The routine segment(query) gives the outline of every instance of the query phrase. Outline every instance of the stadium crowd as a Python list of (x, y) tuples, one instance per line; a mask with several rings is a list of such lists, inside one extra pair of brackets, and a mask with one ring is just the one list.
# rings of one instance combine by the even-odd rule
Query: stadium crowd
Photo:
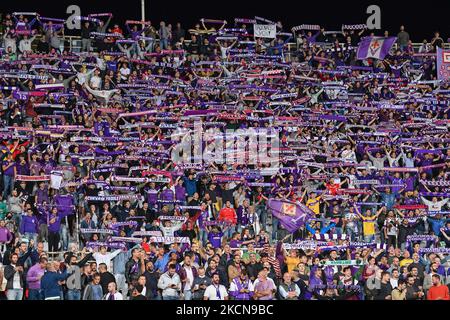
[[(445, 46), (438, 32), (417, 49), (402, 25), (395, 45), (384, 59), (357, 59), (356, 52), (360, 38), (374, 35), (362, 25), (343, 25), (341, 32), (328, 32), (317, 25), (303, 25), (288, 31), (277, 21), (275, 39), (253, 36), (253, 23), (272, 24), (267, 18), (237, 19), (233, 22), (202, 18), (194, 28), (186, 30), (181, 26), (128, 20), (124, 25), (114, 24), (112, 13), (93, 14), (80, 18), (81, 48), (71, 47), (64, 38), (64, 20), (43, 17), (36, 13), (5, 13), (1, 22), (0, 101), (1, 178), (0, 193), (0, 299), (17, 300), (204, 300), (313, 300), (449, 300), (450, 221), (448, 215), (450, 188), (449, 83), (436, 79), (436, 48)], [(186, 163), (173, 161), (171, 154), (180, 137), (190, 133), (196, 122), (204, 130), (275, 128), (279, 137), (279, 168), (268, 163)], [(309, 207), (310, 218), (293, 232), (286, 230), (285, 221), (266, 205), (270, 199)], [(206, 147), (209, 141), (203, 141), (193, 149)]]

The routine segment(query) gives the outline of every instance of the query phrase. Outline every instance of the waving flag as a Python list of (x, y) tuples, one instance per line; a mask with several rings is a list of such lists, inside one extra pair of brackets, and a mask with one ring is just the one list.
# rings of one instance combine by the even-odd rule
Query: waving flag
[(445, 80), (450, 79), (450, 50), (444, 50), (438, 47), (437, 48), (437, 76), (438, 80)]
[(303, 204), (280, 200), (273, 199), (269, 199), (268, 203), (268, 207), (272, 210), (272, 214), (279, 219), (283, 227), (290, 232), (294, 232), (300, 228), (311, 217), (315, 214), (307, 207)]
[(361, 60), (369, 58), (382, 59), (389, 53), (389, 51), (397, 39), (396, 37), (366, 37), (361, 40), (357, 52), (357, 59)]

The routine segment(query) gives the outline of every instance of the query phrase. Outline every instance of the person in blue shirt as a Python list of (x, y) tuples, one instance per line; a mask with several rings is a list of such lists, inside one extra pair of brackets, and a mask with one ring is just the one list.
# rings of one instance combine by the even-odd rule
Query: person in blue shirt
[(324, 225), (319, 222), (317, 222), (314, 226), (314, 228), (310, 226), (312, 225), (306, 224), (306, 229), (313, 235), (317, 234), (316, 233), (316, 231), (321, 235), (326, 233), (336, 225), (334, 222), (331, 223), (327, 226)]
[(435, 235), (439, 237), (441, 234), (441, 228), (443, 228), (445, 224), (445, 219), (443, 219), (441, 214), (436, 214), (434, 217), (430, 216), (427, 217), (427, 220), (431, 228)]
[(171, 250), (166, 253), (164, 253), (164, 248), (159, 248), (157, 258), (154, 263), (154, 266), (157, 271), (161, 273), (164, 273), (167, 265), (169, 261), (171, 253), (174, 252), (175, 252), (175, 250)]
[(188, 196), (188, 201), (197, 191), (197, 181), (194, 177), (194, 174), (190, 173), (189, 173), (188, 177), (183, 177), (184, 185), (185, 183), (186, 192)]
[(55, 265), (56, 261), (47, 263), (46, 271), (41, 279), (41, 288), (43, 296), (45, 300), (61, 300), (61, 292), (62, 288), (59, 282), (65, 280), (69, 275), (66, 270), (61, 273), (56, 271)]

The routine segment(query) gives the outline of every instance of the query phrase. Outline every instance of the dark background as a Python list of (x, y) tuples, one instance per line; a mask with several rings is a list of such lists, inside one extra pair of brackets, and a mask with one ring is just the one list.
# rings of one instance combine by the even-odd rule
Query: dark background
[[(330, 30), (339, 30), (342, 24), (354, 24), (365, 23), (368, 16), (365, 11), (369, 5), (375, 4), (381, 7), (381, 22), (382, 30), (375, 33), (381, 35), (384, 30), (389, 30), (394, 36), (398, 31), (400, 25), (404, 24), (414, 42), (419, 42), (426, 38), (430, 40), (433, 36), (434, 31), (439, 30), (444, 41), (450, 37), (450, 0), (427, 0), (419, 4), (417, 0), (358, 0), (345, 1), (315, 0), (306, 1), (302, 0), (273, 0), (269, 1), (241, 0), (146, 0), (146, 20), (151, 20), (153, 25), (157, 25), (161, 19), (173, 24), (180, 21), (185, 29), (192, 27), (200, 18), (225, 19), (231, 24), (234, 17), (247, 18), (252, 18), (256, 15), (275, 21), (281, 20), (286, 32), (293, 26), (303, 24), (319, 24)], [(66, 9), (68, 5), (75, 4), (79, 5), (83, 16), (92, 13), (112, 12), (114, 15), (113, 22), (122, 23), (125, 19), (140, 20), (141, 16), (141, 0), (66, 0), (52, 1), (44, 0), (40, 1), (32, 0), (0, 0), (0, 12), (27, 11), (37, 11), (43, 16), (58, 18), (67, 18)]]

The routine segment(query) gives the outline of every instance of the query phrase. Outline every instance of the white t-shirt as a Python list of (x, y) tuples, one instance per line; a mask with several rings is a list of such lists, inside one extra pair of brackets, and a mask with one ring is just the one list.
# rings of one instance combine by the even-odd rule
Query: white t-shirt
[[(209, 301), (210, 300), (224, 300), (225, 297), (228, 297), (228, 293), (224, 285), (219, 285), (218, 290), (217, 292), (217, 287), (212, 284), (211, 285), (207, 287), (204, 293), (204, 297), (207, 297)], [(220, 295), (220, 298), (217, 293), (218, 291)]]
[[(115, 294), (114, 292), (114, 300), (123, 300), (123, 297), (121, 293), (120, 292), (116, 292)], [(109, 298), (111, 294), (112, 293), (107, 293), (104, 299), (105, 300), (109, 300)], [(142, 292), (142, 295), (144, 295), (144, 292)]]
[(392, 287), (392, 288), (396, 289), (394, 288), (398, 287), (398, 279), (390, 278), (390, 283)]
[[(20, 278), (20, 274), (18, 271), (14, 273), (13, 282), (13, 289), (21, 289), (22, 287), (21, 288)], [(14, 265), (10, 265), (14, 268), (17, 266)]]
[(100, 89), (101, 82), (101, 78), (95, 75), (91, 77), (89, 83), (91, 88), (94, 89), (98, 89), (96, 90)]
[(191, 284), (193, 283), (194, 279), (193, 274), (192, 267), (188, 267), (184, 266), (183, 268), (184, 268), (186, 272), (187, 280), (185, 283), (184, 290), (191, 290)]
[(397, 226), (399, 222), (399, 220), (395, 218), (387, 218), (384, 223), (384, 225), (387, 229), (387, 235), (392, 236), (397, 236), (398, 232), (398, 228)]
[(122, 77), (120, 77), (124, 80), (127, 79), (130, 74), (130, 72), (131, 72), (129, 68), (122, 68), (119, 70)]

